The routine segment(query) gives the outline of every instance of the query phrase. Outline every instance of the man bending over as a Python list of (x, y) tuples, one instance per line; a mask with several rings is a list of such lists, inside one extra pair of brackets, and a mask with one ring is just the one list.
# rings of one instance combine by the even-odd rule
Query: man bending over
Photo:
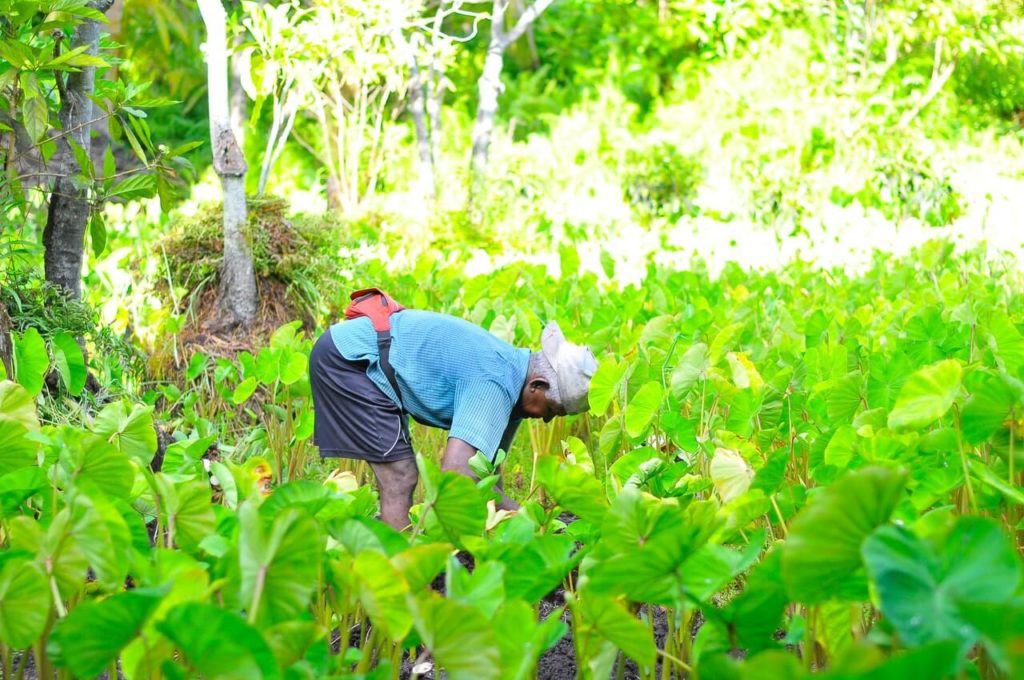
[[(507, 450), (522, 418), (543, 418), (547, 423), (554, 417), (582, 412), (588, 408), (588, 391), (597, 363), (590, 349), (568, 342), (556, 322), (549, 323), (542, 333), (540, 351), (512, 347), (480, 327), (451, 315), (400, 308), (390, 315), (390, 342), (384, 330), (379, 334), (370, 318), (357, 318), (335, 324), (316, 341), (310, 357), (310, 375), (315, 415), (314, 441), (323, 457), (343, 457), (368, 461), (377, 477), (382, 520), (399, 530), (407, 526), (418, 472), (408, 431), (406, 414), (426, 425), (449, 430), (441, 468), (476, 478), (467, 464), (478, 450), (493, 461), (498, 449)], [(514, 509), (518, 506), (503, 494), (501, 509)]]

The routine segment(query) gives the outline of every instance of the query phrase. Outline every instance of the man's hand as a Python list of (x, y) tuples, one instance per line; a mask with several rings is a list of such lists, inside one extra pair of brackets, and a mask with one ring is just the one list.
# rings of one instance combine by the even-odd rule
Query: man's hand
[[(469, 461), (476, 455), (476, 448), (459, 438), (449, 437), (442, 460), (442, 471), (455, 471), (468, 477), (479, 482), (479, 477), (469, 468)], [(500, 476), (496, 489), (500, 493), (501, 498), (497, 505), (497, 509), (512, 511), (518, 510), (520, 506), (505, 494), (502, 487)]]

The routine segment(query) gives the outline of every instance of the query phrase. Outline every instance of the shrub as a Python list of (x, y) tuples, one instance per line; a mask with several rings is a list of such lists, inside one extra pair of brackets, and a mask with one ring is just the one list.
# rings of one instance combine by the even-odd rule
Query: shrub
[(900, 221), (910, 218), (916, 218), (929, 225), (937, 227), (949, 225), (963, 214), (964, 208), (961, 197), (945, 174), (933, 168), (931, 162), (926, 159), (916, 158), (908, 151), (883, 157), (876, 167), (875, 178), (867, 182), (857, 195), (857, 199), (866, 207), (874, 207), (890, 219)]
[(674, 222), (685, 215), (697, 214), (695, 199), (704, 174), (702, 165), (697, 157), (683, 154), (673, 144), (662, 142), (637, 150), (630, 150), (627, 155), (622, 181), (624, 196), (637, 213), (646, 218), (661, 217)]

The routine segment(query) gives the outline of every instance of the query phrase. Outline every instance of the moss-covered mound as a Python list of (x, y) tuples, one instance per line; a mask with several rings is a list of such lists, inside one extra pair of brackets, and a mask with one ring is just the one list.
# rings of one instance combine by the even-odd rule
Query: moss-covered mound
[[(329, 305), (321, 291), (330, 290), (329, 274), (336, 268), (335, 256), (342, 233), (341, 223), (331, 216), (295, 217), (287, 215), (288, 205), (283, 199), (268, 197), (249, 197), (246, 236), (252, 249), (255, 271), (260, 292), (260, 326), (299, 318), (309, 325), (324, 314)], [(186, 294), (178, 300), (180, 311), (190, 311), (199, 325), (214, 311), (223, 253), (222, 224), (222, 208), (219, 203), (205, 205), (195, 215), (176, 218), (161, 245), (166, 254), (172, 282)]]

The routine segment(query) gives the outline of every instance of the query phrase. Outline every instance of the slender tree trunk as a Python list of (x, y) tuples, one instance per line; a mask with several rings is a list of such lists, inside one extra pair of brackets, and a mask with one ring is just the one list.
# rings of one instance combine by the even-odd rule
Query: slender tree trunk
[(420, 164), (420, 177), (423, 195), (430, 200), (436, 199), (435, 165), (426, 118), (423, 88), (418, 64), (411, 72), (410, 87), (410, 110), (415, 124)]
[(430, 48), (431, 56), (426, 95), (427, 99), (427, 113), (429, 120), (430, 141), (435, 181), (435, 186), (443, 171), (443, 157), (441, 153), (441, 142), (443, 131), (441, 117), (441, 111), (446, 85), (445, 67), (440, 55), (445, 2), (440, 2), (435, 15), (431, 35), (431, 41)]
[[(230, 68), (231, 72), (230, 83), (230, 107), (229, 105), (231, 127), (239, 147), (244, 150), (247, 119), (247, 96), (242, 85), (241, 59), (234, 53), (230, 58)], [(244, 38), (240, 35), (236, 35), (234, 41), (236, 47), (242, 43)]]
[(273, 122), (261, 166), (257, 195), (263, 195), (271, 170), (283, 151), (291, 132), (298, 109), (298, 104), (291, 91), (291, 80), (284, 87), (284, 94), (281, 100), (274, 101)]
[(0, 363), (3, 366), (4, 374), (8, 380), (13, 380), (14, 376), (13, 363), (13, 347), (11, 334), (13, 329), (13, 325), (6, 308), (3, 302), (0, 302)]
[(214, 168), (221, 179), (223, 194), (224, 246), (219, 295), (220, 327), (224, 330), (230, 330), (255, 318), (257, 303), (257, 293), (251, 252), (244, 233), (247, 217), (245, 189), (245, 175), (247, 168), (243, 154), (232, 131), (229, 105), (226, 22), (227, 18), (220, 0), (197, 0), (207, 31), (206, 56), (208, 68), (208, 83), (210, 126)]
[[(77, 298), (81, 292), (81, 279), (84, 256), (84, 236), (90, 212), (86, 188), (79, 185), (73, 178), (80, 171), (70, 145), (72, 141), (88, 153), (91, 145), (89, 121), (93, 119), (93, 103), (91, 99), (95, 83), (95, 67), (83, 67), (77, 72), (68, 74), (62, 93), (59, 116), (63, 130), (72, 131), (58, 141), (58, 174), (50, 200), (46, 226), (43, 233), (45, 278), (49, 281), (61, 287)], [(90, 19), (75, 27), (69, 50), (85, 46), (88, 54), (97, 55), (101, 22)], [(113, 0), (92, 0), (88, 5), (102, 13), (111, 7)]]
[(409, 73), (409, 110), (412, 116), (416, 135), (419, 164), (419, 179), (423, 198), (428, 201), (436, 198), (436, 189), (434, 173), (434, 160), (431, 147), (430, 133), (427, 124), (423, 78), (416, 52), (416, 45), (405, 38), (400, 30), (395, 30), (393, 38), (396, 44), (405, 55)]
[(505, 32), (504, 28), (505, 14), (508, 7), (508, 0), (494, 0), (491, 21), (491, 37), (482, 73), (478, 83), (479, 100), (472, 136), (471, 176), (468, 209), (472, 214), (475, 210), (475, 202), (485, 182), (489, 148), (498, 107), (498, 97), (502, 88), (501, 77), (504, 53), (511, 44), (517, 40), (554, 0), (535, 0), (521, 15), (512, 30)]
[(441, 140), (443, 132), (441, 117), (441, 112), (445, 86), (443, 65), (432, 66), (428, 85), (427, 102), (427, 112), (429, 120), (430, 142), (430, 150), (433, 161), (435, 184), (443, 171), (441, 149)]
[(491, 37), (482, 72), (478, 82), (478, 104), (476, 117), (472, 133), (471, 176), (469, 204), (473, 206), (484, 183), (490, 143), (498, 107), (498, 97), (502, 88), (501, 75), (503, 68), (503, 56), (507, 45), (503, 39), (504, 33), (501, 25), (503, 21), (506, 4), (503, 0), (494, 0)]
[[(109, 117), (104, 115), (92, 125), (93, 138), (88, 152), (98, 175), (103, 167), (103, 162), (106, 149), (112, 146), (113, 142), (110, 132)], [(105, 13), (108, 22), (106, 29), (113, 41), (120, 44), (123, 38), (122, 31), (124, 0), (113, 0), (111, 6)], [(118, 66), (116, 62), (102, 75), (107, 80), (113, 82), (118, 80)], [(121, 56), (121, 49), (111, 52), (114, 57)], [(110, 108), (109, 99), (105, 107)]]

